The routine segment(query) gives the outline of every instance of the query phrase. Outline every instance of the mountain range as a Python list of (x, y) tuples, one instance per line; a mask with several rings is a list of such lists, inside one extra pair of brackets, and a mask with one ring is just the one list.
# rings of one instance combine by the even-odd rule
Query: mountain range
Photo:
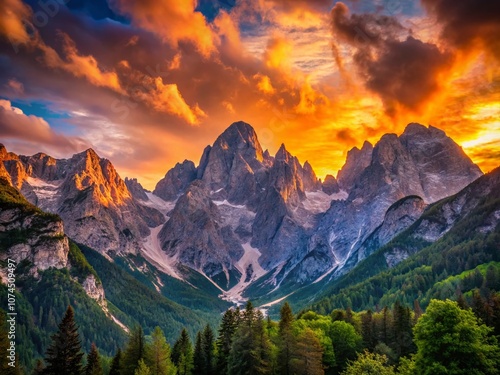
[[(336, 178), (330, 175), (323, 181), (319, 180), (309, 162), (302, 163), (282, 145), (274, 156), (262, 149), (255, 131), (249, 124), (238, 121), (225, 130), (202, 154), (198, 165), (188, 160), (177, 164), (158, 182), (153, 192), (146, 191), (135, 178), (121, 178), (110, 161), (99, 157), (92, 148), (66, 159), (56, 159), (41, 152), (32, 156), (17, 155), (0, 146), (0, 174), (32, 204), (61, 218), (66, 235), (77, 243), (94, 249), (111, 261), (124, 260), (140, 274), (140, 266), (129, 260), (141, 258), (162, 277), (175, 279), (188, 288), (199, 288), (200, 279), (218, 290), (219, 298), (237, 304), (250, 297), (266, 303), (283, 298), (299, 288), (315, 284), (324, 285), (339, 278), (416, 222), (431, 204), (457, 193), (482, 176), (482, 172), (453, 140), (438, 128), (409, 123), (402, 135), (386, 134), (374, 146), (366, 141), (361, 149), (355, 148), (348, 152), (346, 162)], [(65, 266), (62, 253), (54, 250), (49, 263), (27, 256), (41, 270), (53, 265)], [(404, 253), (387, 260), (392, 267), (405, 258)], [(11, 253), (30, 254), (30, 250), (14, 248)], [(158, 290), (161, 282), (153, 281)]]
[[(20, 358), (29, 368), (34, 366), (33, 359), (44, 354), (51, 335), (69, 303), (74, 306), (87, 351), (93, 341), (109, 356), (124, 344), (128, 330), (139, 323), (148, 333), (161, 324), (170, 340), (186, 325), (192, 336), (207, 323), (217, 325), (222, 311), (249, 299), (273, 317), (284, 299), (297, 309), (310, 308), (326, 315), (336, 308), (372, 309), (398, 301), (409, 304), (418, 299), (424, 308), (431, 298), (455, 298), (458, 280), (468, 273), (482, 271), (488, 265), (500, 263), (500, 167), (485, 175), (450, 137), (435, 127), (409, 123), (402, 135), (386, 134), (374, 145), (368, 142), (348, 152), (345, 164), (336, 177), (329, 175), (321, 182), (308, 161), (302, 163), (282, 145), (274, 156), (261, 147), (255, 129), (242, 121), (232, 125), (202, 151), (199, 163), (186, 160), (167, 171), (152, 192), (144, 189), (136, 178), (121, 178), (111, 162), (90, 149), (66, 159), (56, 159), (42, 153), (30, 156), (16, 155), (0, 145), (0, 265), (11, 259), (17, 263), (16, 296), (19, 308)], [(7, 302), (6, 272), (0, 267), (0, 302)]]

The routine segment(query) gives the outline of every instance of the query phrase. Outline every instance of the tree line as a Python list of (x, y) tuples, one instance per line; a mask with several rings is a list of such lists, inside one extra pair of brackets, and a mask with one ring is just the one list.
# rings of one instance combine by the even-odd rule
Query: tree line
[[(494, 317), (487, 307), (498, 294), (485, 299), (478, 294), (472, 298), (472, 309), (465, 298), (454, 301), (432, 300), (424, 314), (416, 300), (413, 309), (396, 302), (391, 308), (386, 307), (379, 311), (365, 311), (356, 313), (349, 309), (332, 311), (328, 316), (309, 311), (295, 315), (287, 302), (281, 307), (279, 322), (273, 321), (248, 301), (244, 309), (229, 309), (223, 314), (217, 333), (208, 325), (192, 340), (186, 329), (182, 331), (171, 348), (162, 330), (157, 326), (148, 337), (138, 325), (129, 332), (128, 343), (111, 358), (102, 357), (94, 344), (86, 356), (83, 352), (73, 309), (69, 306), (54, 335), (43, 361), (39, 359), (32, 375), (235, 375), (268, 374), (276, 375), (373, 374), (498, 374), (500, 366), (500, 348), (498, 344), (498, 316)], [(0, 372), (7, 375), (23, 373), (21, 368), (12, 368), (0, 361)], [(3, 353), (6, 342), (6, 327), (4, 323), (1, 329), (0, 349)]]

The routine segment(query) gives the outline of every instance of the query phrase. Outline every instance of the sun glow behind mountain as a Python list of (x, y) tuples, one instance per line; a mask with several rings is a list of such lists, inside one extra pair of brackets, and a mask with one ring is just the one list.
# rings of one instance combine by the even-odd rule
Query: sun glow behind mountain
[(189, 159), (199, 162), (200, 151), (233, 121), (244, 120), (255, 127), (263, 145), (274, 154), (282, 143), (303, 162), (309, 160), (318, 175), (335, 174), (344, 162), (347, 150), (368, 140), (374, 142), (387, 132), (401, 133), (407, 124), (414, 121), (442, 128), (487, 172), (497, 165), (500, 154), (500, 45), (496, 36), (500, 34), (500, 6), (497, 2), (465, 0), (458, 5), (453, 0), (389, 1), (272, 0), (200, 1), (158, 1), (112, 0), (69, 2), (66, 6), (54, 1), (5, 0), (0, 17), (0, 139), (13, 152), (28, 154), (40, 151), (59, 157), (65, 157), (91, 147), (114, 162), (122, 176), (135, 176), (149, 189), (178, 161)]

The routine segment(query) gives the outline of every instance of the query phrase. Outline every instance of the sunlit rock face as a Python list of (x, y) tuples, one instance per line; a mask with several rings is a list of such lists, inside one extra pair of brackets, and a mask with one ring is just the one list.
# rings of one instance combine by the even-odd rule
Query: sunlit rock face
[[(339, 185), (349, 190), (348, 200), (334, 202), (322, 218), (308, 245), (308, 253), (321, 255), (317, 264), (308, 260), (310, 267), (318, 268), (314, 274), (330, 271), (333, 276), (343, 273), (354, 266), (364, 255), (363, 245), (371, 234), (383, 223), (388, 209), (397, 201), (408, 196), (417, 196), (422, 198), (422, 202), (408, 208), (416, 210), (410, 217), (418, 216), (423, 204), (428, 204), (456, 193), (483, 174), (480, 170), (454, 141), (441, 130), (417, 124), (410, 124), (402, 135), (385, 134), (373, 148), (366, 142), (362, 150), (354, 150), (349, 153), (345, 166), (339, 174)], [(385, 241), (392, 235), (389, 230), (380, 240)], [(325, 262), (324, 256), (330, 260)]]
[(1, 152), (3, 159), (2, 164), (8, 172), (12, 185), (20, 190), (29, 201), (46, 211), (59, 214), (64, 221), (66, 233), (76, 241), (89, 246), (103, 253), (138, 253), (143, 237), (149, 234), (149, 228), (159, 225), (164, 219), (163, 215), (153, 208), (141, 205), (139, 201), (133, 197), (127, 186), (118, 174), (110, 161), (99, 157), (94, 150), (89, 149), (68, 159), (55, 159), (42, 153), (31, 156), (18, 156), (11, 153)]

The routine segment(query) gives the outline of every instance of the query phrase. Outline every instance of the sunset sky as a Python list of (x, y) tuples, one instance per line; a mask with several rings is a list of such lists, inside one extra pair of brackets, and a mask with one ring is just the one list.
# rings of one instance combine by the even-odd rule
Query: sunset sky
[(362, 145), (364, 140), (375, 142), (386, 132), (401, 133), (409, 122), (416, 122), (441, 128), (457, 141), (485, 172), (500, 165), (500, 2), (496, 0), (327, 0), (0, 0), (0, 141), (13, 153), (32, 154), (41, 151), (56, 157), (67, 157), (91, 147), (114, 163), (122, 177), (136, 177), (149, 190), (177, 162), (188, 158), (197, 164), (203, 149), (234, 121), (243, 120), (254, 126), (264, 147), (274, 154), (282, 143), (303, 162), (309, 160), (319, 177), (336, 173), (350, 148)]

